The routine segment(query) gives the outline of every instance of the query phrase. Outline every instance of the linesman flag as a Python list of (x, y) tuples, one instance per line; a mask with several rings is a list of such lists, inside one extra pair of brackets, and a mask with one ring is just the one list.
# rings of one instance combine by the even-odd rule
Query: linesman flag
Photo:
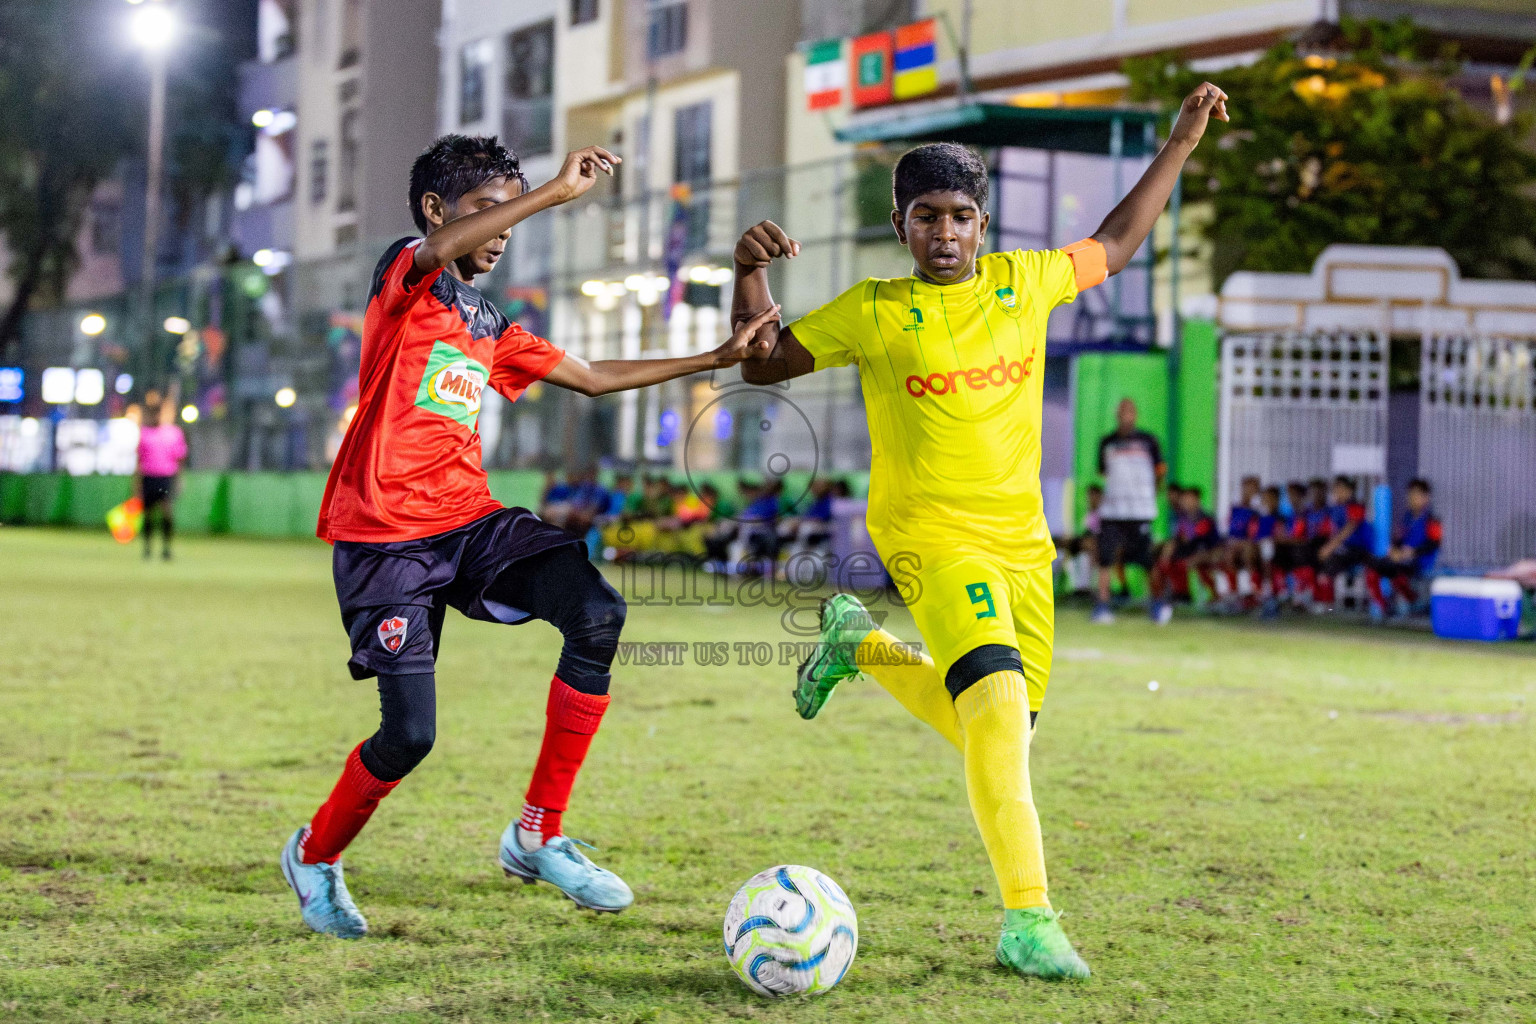
[(807, 50), (804, 77), (804, 86), (808, 110), (812, 111), (837, 107), (843, 104), (848, 78), (848, 67), (843, 50), (843, 39), (830, 39), (814, 43)]

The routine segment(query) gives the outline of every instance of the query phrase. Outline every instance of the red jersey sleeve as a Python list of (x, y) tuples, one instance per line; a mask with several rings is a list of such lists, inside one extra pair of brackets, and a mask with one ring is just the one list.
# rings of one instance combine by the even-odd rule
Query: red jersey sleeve
[(428, 293), (444, 269), (440, 268), (423, 275), (414, 268), (414, 252), (423, 239), (414, 239), (392, 248), (376, 271), (370, 298), (378, 303), (382, 311), (391, 319), (401, 317), (424, 295)]
[(498, 339), (490, 379), (491, 386), (509, 401), (515, 401), (529, 385), (544, 378), (565, 357), (565, 352), (544, 339), (528, 332), (516, 323), (511, 323)]
[(1366, 516), (1366, 510), (1364, 505), (1360, 503), (1350, 503), (1347, 507), (1347, 513), (1348, 521), (1357, 523), (1365, 521)]

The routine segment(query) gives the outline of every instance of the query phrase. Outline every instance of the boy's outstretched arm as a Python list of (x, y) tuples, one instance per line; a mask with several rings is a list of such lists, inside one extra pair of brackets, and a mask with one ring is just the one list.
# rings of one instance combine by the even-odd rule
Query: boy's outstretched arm
[(1184, 102), (1168, 139), (1139, 181), (1105, 219), (1092, 237), (1104, 246), (1108, 272), (1111, 276), (1124, 269), (1151, 231), (1173, 191), (1184, 164), (1203, 135), (1212, 115), (1223, 121), (1229, 121), (1225, 105), (1227, 94), (1208, 81), (1199, 86)]
[(570, 201), (582, 195), (595, 184), (599, 170), (612, 174), (612, 168), (622, 160), (602, 147), (590, 146), (568, 154), (558, 174), (543, 185), (507, 201), (447, 222), (429, 234), (415, 250), (414, 263), (416, 270), (424, 274), (446, 267), (506, 232), (518, 223), (541, 211)]
[(755, 316), (738, 325), (729, 339), (714, 351), (686, 357), (659, 359), (588, 361), (568, 353), (544, 379), (550, 383), (591, 397), (658, 384), (693, 373), (736, 364), (747, 358), (750, 344), (759, 330), (779, 317), (779, 306), (771, 305)]
[[(766, 220), (745, 231), (734, 251), (734, 282), (731, 315), (733, 325), (739, 325), (751, 320), (759, 311), (773, 305), (766, 269), (775, 258), (792, 258), (800, 253), (800, 244), (791, 238), (775, 223)], [(748, 358), (742, 364), (743, 381), (753, 384), (773, 384), (814, 371), (814, 358), (794, 337), (791, 331), (775, 320), (763, 324), (749, 345)]]

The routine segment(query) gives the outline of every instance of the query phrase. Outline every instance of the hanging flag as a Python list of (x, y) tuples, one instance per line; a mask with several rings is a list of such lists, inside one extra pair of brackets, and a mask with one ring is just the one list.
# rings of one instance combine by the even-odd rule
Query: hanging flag
[[(663, 316), (669, 319), (674, 305), (681, 301), (687, 282), (686, 276), (681, 273), (683, 259), (689, 248), (690, 227), (693, 214), (691, 185), (684, 183), (675, 183), (671, 188), (672, 211), (664, 245), (664, 261), (669, 284), (663, 309)], [(707, 216), (707, 206), (702, 208), (701, 213)]]
[(934, 19), (927, 19), (895, 29), (893, 93), (895, 99), (900, 100), (912, 98), (932, 92), (937, 88), (936, 23)]
[(854, 107), (866, 107), (889, 103), (892, 99), (891, 71), (893, 48), (891, 32), (883, 31), (857, 37), (852, 42), (852, 99)]
[(804, 74), (804, 87), (808, 109), (813, 111), (840, 106), (843, 102), (847, 79), (847, 64), (843, 57), (843, 39), (830, 39), (811, 44), (806, 53), (806, 64)]

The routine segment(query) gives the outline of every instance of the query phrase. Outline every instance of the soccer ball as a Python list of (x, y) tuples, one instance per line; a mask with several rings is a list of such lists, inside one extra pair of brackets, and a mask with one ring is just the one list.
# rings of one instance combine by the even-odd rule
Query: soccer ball
[(854, 959), (858, 942), (857, 918), (853, 906), (836, 882), (816, 869), (797, 865), (782, 865), (757, 873), (740, 888), (728, 907), (724, 922), (724, 945), (730, 964), (744, 983), (760, 995), (820, 994), (829, 990), (841, 980)]

